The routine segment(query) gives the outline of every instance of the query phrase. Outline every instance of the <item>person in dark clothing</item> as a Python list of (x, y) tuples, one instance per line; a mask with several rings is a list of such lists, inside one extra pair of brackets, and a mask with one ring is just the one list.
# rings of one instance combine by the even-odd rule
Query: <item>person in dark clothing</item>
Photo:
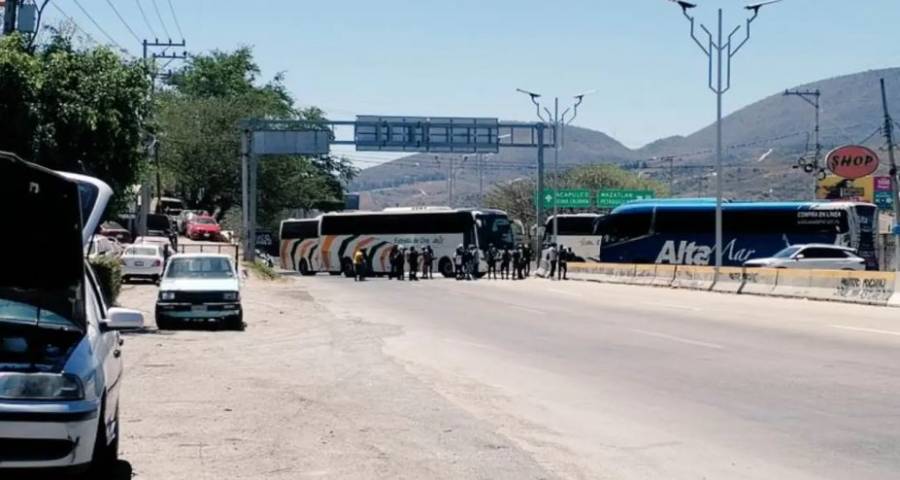
[(367, 254), (366, 249), (361, 249), (355, 253), (353, 258), (355, 277), (355, 281), (364, 281), (365, 279), (368, 268), (367, 263)]
[(473, 245), (469, 247), (471, 258), (470, 271), (472, 280), (478, 280), (480, 271), (481, 252)]
[(456, 280), (462, 280), (464, 277), (464, 248), (461, 243), (457, 248), (455, 252), (454, 261), (456, 276)]
[(507, 247), (505, 248), (501, 254), (500, 263), (501, 279), (505, 280), (509, 278), (510, 270), (510, 263), (512, 259), (512, 255)]
[(463, 261), (463, 276), (465, 280), (472, 280), (472, 264), (473, 260), (472, 249), (471, 247), (467, 248), (464, 248), (462, 253)]
[(556, 276), (559, 253), (555, 244), (551, 244), (549, 249), (547, 251), (547, 259), (550, 266), (549, 276), (547, 277), (551, 280), (554, 280)]
[(530, 265), (533, 259), (533, 253), (530, 245), (526, 244), (522, 246), (524, 267), (525, 273), (523, 274), (527, 277), (530, 276)]
[(512, 266), (513, 270), (512, 275), (512, 279), (515, 280), (521, 279), (520, 275), (522, 271), (522, 248), (518, 248), (513, 251), (512, 256)]
[(497, 279), (497, 271), (496, 266), (498, 259), (498, 252), (496, 248), (491, 244), (488, 248), (486, 252), (485, 258), (487, 265), (487, 274), (486, 278), (489, 279)]
[(419, 254), (415, 247), (411, 246), (409, 249), (407, 257), (409, 266), (409, 281), (418, 281), (419, 259)]
[(388, 255), (390, 266), (390, 272), (388, 278), (392, 279), (396, 277), (398, 273), (397, 256), (398, 258), (399, 249), (397, 245), (392, 245)]
[(422, 279), (433, 279), (433, 274), (434, 252), (431, 246), (429, 245), (424, 247), (422, 255), (423, 260), (422, 267)]
[(559, 248), (558, 267), (558, 280), (567, 280), (567, 264), (571, 257), (570, 256), (572, 253), (571, 249), (566, 249), (561, 244)]

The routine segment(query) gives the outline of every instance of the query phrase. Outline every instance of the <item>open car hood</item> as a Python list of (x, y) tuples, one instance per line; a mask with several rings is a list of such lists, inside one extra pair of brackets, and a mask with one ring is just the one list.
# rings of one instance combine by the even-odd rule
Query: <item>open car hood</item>
[[(0, 236), (0, 251), (4, 252), (7, 262), (0, 271), (0, 321), (48, 326), (71, 327), (83, 330), (86, 324), (84, 307), (85, 249), (98, 225), (112, 193), (108, 186), (98, 180), (80, 175), (59, 173), (24, 161), (13, 155), (0, 152), (0, 206), (4, 213), (2, 217), (9, 234)], [(53, 322), (43, 322), (45, 318), (52, 318)]]

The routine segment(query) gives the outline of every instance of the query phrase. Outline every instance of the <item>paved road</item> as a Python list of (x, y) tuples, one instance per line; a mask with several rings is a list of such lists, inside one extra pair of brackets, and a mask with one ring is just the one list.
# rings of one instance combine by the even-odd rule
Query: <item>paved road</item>
[(414, 284), (376, 279), (362, 284), (339, 278), (322, 276), (295, 279), (320, 304), (339, 317), (402, 327), (386, 340), (385, 351), (405, 364), (405, 368), (455, 404), (493, 426), (552, 473), (570, 478), (661, 479), (895, 479), (900, 471), (900, 310), (837, 304), (636, 287), (533, 280), (522, 282), (458, 282), (446, 279)]

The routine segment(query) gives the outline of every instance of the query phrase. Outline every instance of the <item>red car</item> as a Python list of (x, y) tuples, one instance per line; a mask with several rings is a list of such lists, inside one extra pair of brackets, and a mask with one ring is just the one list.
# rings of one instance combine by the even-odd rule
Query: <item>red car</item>
[(221, 237), (221, 228), (214, 218), (207, 216), (199, 216), (192, 219), (188, 225), (186, 232), (187, 237), (193, 240), (219, 240)]

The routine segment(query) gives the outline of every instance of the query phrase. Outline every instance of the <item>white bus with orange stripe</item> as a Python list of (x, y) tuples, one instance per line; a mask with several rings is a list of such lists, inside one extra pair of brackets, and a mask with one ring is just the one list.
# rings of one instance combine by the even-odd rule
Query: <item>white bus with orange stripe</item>
[(317, 272), (323, 271), (318, 250), (319, 244), (319, 218), (313, 219), (289, 219), (281, 222), (279, 234), (280, 241), (279, 248), (280, 265), (282, 269), (297, 271), (304, 275), (313, 275)]
[[(352, 274), (352, 257), (357, 250), (366, 249), (368, 263), (373, 275), (390, 273), (389, 253), (393, 245), (413, 247), (420, 251), (429, 244), (435, 253), (435, 269), (446, 276), (453, 276), (453, 259), (456, 247), (473, 245), (483, 252), (491, 244), (499, 249), (514, 248), (514, 235), (507, 213), (497, 210), (453, 209), (444, 207), (391, 208), (378, 212), (361, 212), (333, 213), (322, 215), (319, 220), (318, 248), (321, 272)], [(485, 272), (486, 266), (482, 263), (480, 270)]]

